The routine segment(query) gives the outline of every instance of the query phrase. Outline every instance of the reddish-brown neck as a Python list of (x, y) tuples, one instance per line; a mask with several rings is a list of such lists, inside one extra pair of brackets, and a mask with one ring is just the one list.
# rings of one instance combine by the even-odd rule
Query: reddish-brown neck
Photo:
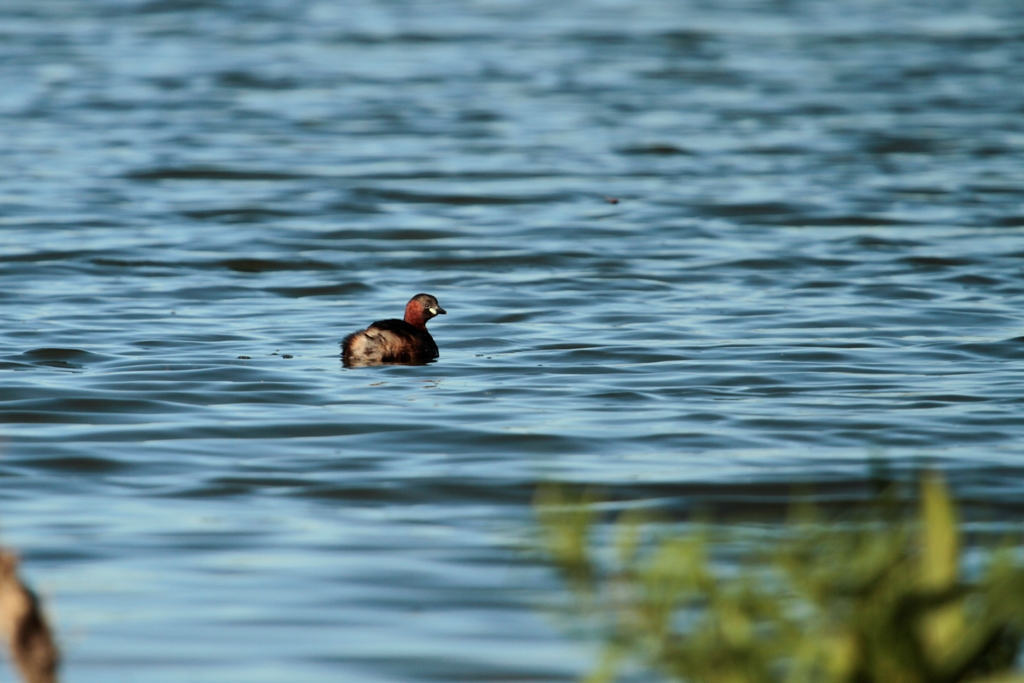
[(416, 300), (411, 300), (406, 307), (404, 317), (404, 321), (420, 329), (426, 330), (426, 317), (423, 304)]

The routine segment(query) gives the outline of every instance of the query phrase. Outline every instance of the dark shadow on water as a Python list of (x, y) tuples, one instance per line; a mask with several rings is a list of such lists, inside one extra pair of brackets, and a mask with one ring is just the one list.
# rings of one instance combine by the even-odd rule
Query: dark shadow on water
[(437, 361), (437, 357), (413, 360), (406, 362), (376, 362), (353, 359), (346, 359), (342, 356), (341, 361), (344, 368), (349, 369), (386, 366), (424, 366), (432, 364)]

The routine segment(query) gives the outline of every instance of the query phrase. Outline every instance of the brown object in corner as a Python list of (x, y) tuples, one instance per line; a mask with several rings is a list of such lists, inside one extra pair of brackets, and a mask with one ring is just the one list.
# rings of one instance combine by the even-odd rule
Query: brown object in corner
[(10, 658), (25, 683), (56, 683), (59, 654), (41, 611), (35, 594), (22, 583), (17, 574), (18, 558), (14, 553), (0, 549), (0, 631), (8, 640)]

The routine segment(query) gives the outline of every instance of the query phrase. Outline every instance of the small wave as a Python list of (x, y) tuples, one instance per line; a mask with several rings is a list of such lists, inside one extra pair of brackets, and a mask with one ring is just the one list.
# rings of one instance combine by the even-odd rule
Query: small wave
[(35, 468), (57, 472), (80, 474), (101, 474), (121, 471), (130, 468), (127, 464), (114, 459), (104, 457), (79, 455), (80, 456), (69, 456), (42, 458), (20, 459), (20, 464), (27, 465)]
[(88, 363), (97, 363), (109, 357), (78, 349), (54, 348), (39, 348), (27, 351), (20, 354), (8, 357), (7, 361), (17, 363), (26, 363), (30, 365), (72, 369), (81, 369)]
[(477, 195), (459, 194), (437, 194), (395, 190), (387, 190), (360, 188), (353, 191), (357, 194), (367, 197), (372, 197), (380, 200), (413, 203), (444, 204), (460, 206), (475, 205), (509, 205), (551, 203), (568, 199), (568, 195), (563, 194), (516, 196)]
[(369, 291), (370, 287), (362, 283), (354, 282), (326, 285), (298, 287), (283, 287), (269, 288), (266, 290), (287, 298), (299, 298), (325, 296), (339, 297)]
[(650, 145), (640, 145), (620, 148), (616, 151), (620, 154), (631, 156), (641, 156), (645, 155), (656, 156), (669, 156), (678, 155), (693, 156), (695, 153), (684, 148), (669, 144), (652, 144)]
[(269, 219), (288, 217), (293, 217), (301, 214), (294, 212), (254, 207), (239, 207), (235, 208), (181, 211), (181, 215), (195, 220), (206, 221), (213, 221), (223, 223), (254, 223)]
[(920, 137), (885, 135), (875, 135), (868, 138), (863, 144), (863, 148), (870, 153), (879, 155), (902, 154), (928, 155), (938, 153), (942, 148), (942, 143), (928, 138)]
[(275, 272), (282, 271), (309, 271), (332, 270), (336, 267), (331, 264), (319, 261), (305, 260), (271, 259), (245, 258), (237, 258), (216, 262), (220, 265), (236, 272), (249, 273)]
[(754, 202), (752, 203), (715, 204), (703, 204), (693, 205), (696, 211), (705, 215), (721, 217), (737, 217), (750, 218), (762, 216), (795, 215), (803, 215), (806, 211), (806, 207), (784, 202)]
[(194, 166), (192, 167), (170, 167), (141, 170), (126, 173), (124, 177), (131, 180), (146, 181), (175, 180), (210, 180), (233, 181), (281, 181), (302, 180), (311, 177), (307, 174), (262, 170), (241, 170), (208, 166)]
[(216, 77), (217, 84), (222, 87), (245, 89), (270, 90), (289, 90), (297, 88), (301, 85), (296, 79), (287, 77), (272, 77), (245, 71), (235, 70), (223, 72)]

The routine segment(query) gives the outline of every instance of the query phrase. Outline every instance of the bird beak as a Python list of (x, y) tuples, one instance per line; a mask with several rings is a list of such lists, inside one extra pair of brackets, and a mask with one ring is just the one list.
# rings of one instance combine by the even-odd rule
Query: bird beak
[(439, 307), (432, 307), (428, 309), (431, 314), (434, 315), (442, 314), (446, 314), (446, 311), (442, 308), (438, 306)]

